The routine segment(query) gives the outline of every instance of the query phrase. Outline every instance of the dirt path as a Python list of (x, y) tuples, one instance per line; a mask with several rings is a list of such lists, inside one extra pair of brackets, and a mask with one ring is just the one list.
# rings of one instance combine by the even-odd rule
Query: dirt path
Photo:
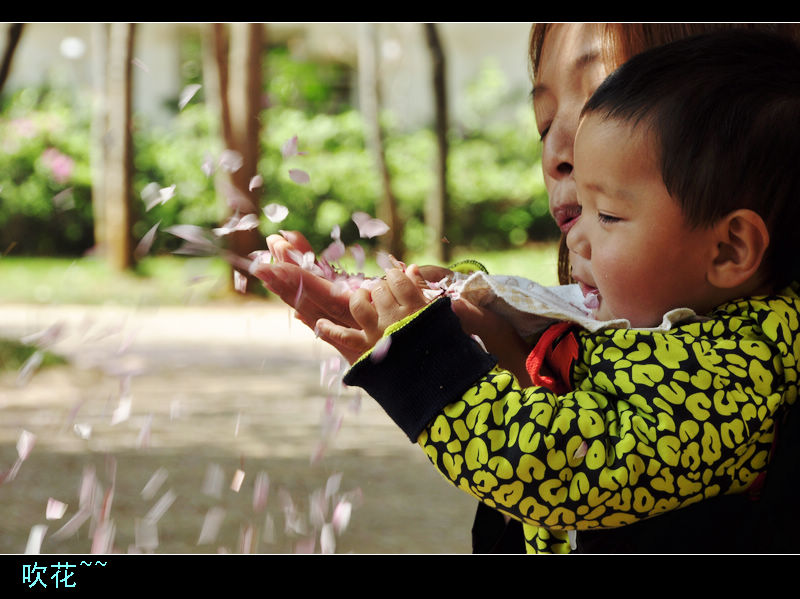
[[(35, 371), (27, 378), (13, 372), (0, 380), (0, 471), (19, 466), (0, 488), (0, 553), (22, 553), (35, 531), (43, 532), (40, 552), (87, 553), (93, 548), (106, 551), (176, 553), (333, 551), (361, 553), (467, 553), (474, 500), (447, 485), (373, 401), (335, 384), (338, 357), (281, 306), (267, 301), (220, 306), (136, 308), (114, 306), (76, 307), (3, 305), (0, 311), (0, 335), (20, 338), (55, 327), (61, 331), (51, 349), (68, 356), (71, 365)], [(334, 507), (353, 507), (347, 528), (331, 536)], [(51, 498), (68, 505), (59, 518), (47, 519), (46, 508)], [(27, 440), (35, 441), (24, 461), (18, 460)]]

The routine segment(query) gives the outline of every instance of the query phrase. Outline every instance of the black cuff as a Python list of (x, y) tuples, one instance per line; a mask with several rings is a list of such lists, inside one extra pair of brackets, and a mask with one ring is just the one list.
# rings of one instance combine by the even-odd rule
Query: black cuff
[(447, 405), (458, 399), (482, 376), (494, 367), (497, 360), (462, 330), (459, 319), (452, 310), (450, 298), (444, 297), (438, 299), (406, 325), (393, 333), (387, 353), (380, 359), (365, 358), (350, 369), (343, 379), (345, 384), (362, 388), (379, 403), (412, 442), (416, 442), (419, 435), (432, 419)]

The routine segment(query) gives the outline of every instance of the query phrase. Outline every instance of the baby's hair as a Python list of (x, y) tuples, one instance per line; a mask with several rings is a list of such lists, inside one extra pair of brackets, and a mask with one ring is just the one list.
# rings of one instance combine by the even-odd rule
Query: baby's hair
[(800, 237), (797, 233), (800, 187), (800, 46), (788, 38), (766, 33), (740, 30), (691, 37), (645, 51), (628, 60), (602, 83), (584, 107), (583, 113), (646, 127), (653, 137), (666, 190), (678, 201), (690, 226), (709, 226), (736, 209), (749, 208), (762, 216), (770, 233), (770, 246), (766, 260), (771, 280), (777, 287), (797, 278)]

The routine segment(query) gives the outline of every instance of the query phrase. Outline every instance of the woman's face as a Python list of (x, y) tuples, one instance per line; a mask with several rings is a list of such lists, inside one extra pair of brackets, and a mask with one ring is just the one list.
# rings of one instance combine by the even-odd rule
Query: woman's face
[(544, 40), (538, 72), (534, 82), (533, 95), (534, 111), (538, 130), (543, 142), (542, 153), (542, 165), (545, 183), (548, 193), (550, 211), (561, 231), (566, 233), (581, 212), (576, 200), (576, 190), (573, 175), (573, 146), (581, 109), (586, 101), (607, 75), (608, 70), (603, 60), (602, 45), (602, 29), (598, 24), (564, 23), (550, 25)]

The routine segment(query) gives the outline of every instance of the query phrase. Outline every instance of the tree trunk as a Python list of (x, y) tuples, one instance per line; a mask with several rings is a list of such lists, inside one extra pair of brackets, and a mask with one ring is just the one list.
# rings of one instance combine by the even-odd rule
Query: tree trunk
[(105, 253), (106, 238), (105, 199), (105, 168), (108, 125), (107, 94), (107, 81), (108, 67), (107, 60), (109, 48), (108, 38), (110, 26), (106, 23), (91, 24), (92, 46), (92, 118), (90, 136), (90, 151), (94, 244), (96, 253)]
[(11, 23), (9, 27), (8, 35), (5, 48), (0, 65), (0, 90), (1, 92), (10, 72), (13, 58), (21, 36), (24, 26), (22, 23)]
[(364, 117), (367, 134), (367, 143), (374, 157), (381, 180), (382, 188), (382, 197), (376, 207), (377, 216), (389, 226), (389, 231), (378, 240), (381, 246), (401, 261), (404, 251), (402, 236), (402, 225), (398, 216), (397, 203), (391, 188), (391, 178), (386, 164), (383, 140), (380, 124), (380, 113), (381, 105), (378, 55), (377, 44), (378, 45), (376, 24), (362, 23), (360, 33), (358, 51), (360, 107)]
[(106, 179), (104, 187), (106, 228), (105, 241), (107, 259), (113, 270), (125, 270), (133, 265), (131, 198), (132, 158), (131, 114), (132, 94), (132, 57), (135, 27), (132, 23), (111, 23), (109, 35), (108, 107), (108, 119), (109, 123), (106, 170)]
[(435, 100), (435, 127), (437, 142), (437, 186), (435, 191), (429, 198), (426, 208), (426, 222), (429, 232), (429, 250), (440, 263), (447, 263), (450, 259), (450, 247), (445, 237), (449, 198), (447, 185), (448, 131), (448, 121), (446, 79), (446, 60), (435, 23), (425, 23), (425, 30), (432, 61), (432, 81)]
[[(214, 45), (218, 78), (218, 101), (223, 141), (227, 150), (235, 151), (242, 157), (241, 167), (232, 172), (221, 172), (223, 193), (232, 215), (258, 214), (260, 209), (259, 188), (250, 189), (250, 181), (257, 174), (258, 162), (260, 155), (262, 79), (262, 56), (265, 34), (264, 25), (260, 23), (231, 23), (227, 27), (223, 24), (214, 24)], [(264, 240), (257, 228), (247, 231), (237, 231), (228, 236), (229, 249), (236, 255), (246, 257), (250, 252), (264, 248)], [(234, 267), (251, 281), (253, 280), (248, 273)], [(248, 284), (248, 289), (258, 287)]]

